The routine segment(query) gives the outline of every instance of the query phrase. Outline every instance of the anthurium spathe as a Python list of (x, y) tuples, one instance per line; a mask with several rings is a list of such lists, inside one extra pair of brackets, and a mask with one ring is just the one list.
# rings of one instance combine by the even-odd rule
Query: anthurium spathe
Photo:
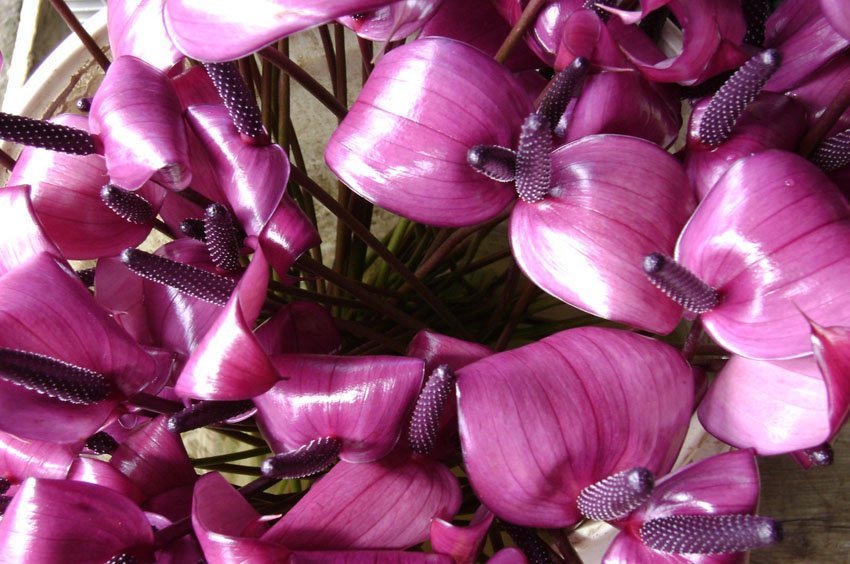
[(610, 329), (580, 328), (559, 333), (530, 345), (488, 357), (460, 369), (457, 382), (461, 440), (465, 464), (473, 488), (483, 503), (498, 516), (518, 525), (540, 527), (566, 527), (582, 519), (575, 501), (581, 489), (613, 473), (639, 466), (661, 475), (670, 469), (683, 439), (693, 405), (694, 384), (691, 371), (677, 350), (667, 345), (632, 333)]
[(743, 448), (753, 448), (759, 455), (771, 455), (815, 448), (831, 440), (845, 422), (850, 406), (850, 333), (845, 327), (824, 327), (811, 323), (811, 340), (815, 356), (776, 362), (758, 361), (735, 356), (728, 362), (710, 388), (699, 409), (700, 420), (708, 431), (725, 442)]
[[(339, 17), (371, 10), (393, 3), (393, 0), (330, 0), (317, 3), (312, 0), (251, 0), (239, 10), (234, 11), (231, 3), (227, 0), (165, 0), (164, 18), (170, 37), (180, 51), (192, 58), (207, 62), (230, 61), (247, 55), (285, 36), (332, 20)], [(211, 41), (209, 37), (216, 37), (217, 41)]]
[(844, 37), (850, 40), (850, 10), (847, 4), (838, 0), (820, 0), (820, 6), (823, 13), (834, 29)]
[(14, 268), (41, 253), (45, 253), (61, 259), (62, 255), (45, 234), (34, 212), (30, 198), (30, 186), (8, 186), (0, 190), (0, 224), (8, 226), (0, 236), (0, 275)]
[(429, 37), (390, 51), (377, 64), (359, 97), (328, 143), (324, 157), (332, 171), (354, 191), (373, 203), (409, 218), (432, 225), (451, 226), (470, 225), (494, 217), (514, 198), (511, 188), (474, 172), (467, 163), (467, 151), (475, 145), (515, 146), (521, 122), (531, 110), (531, 100), (510, 72), (483, 53), (465, 44), (444, 38)]
[(811, 354), (810, 329), (801, 311), (825, 325), (846, 325), (850, 316), (850, 300), (843, 282), (850, 273), (850, 231), (850, 208), (838, 190), (819, 169), (801, 157), (778, 150), (769, 150), (740, 160), (721, 178), (703, 201), (681, 234), (676, 255), (680, 263), (717, 292), (719, 304), (701, 315), (707, 331), (720, 344), (734, 353), (756, 359), (783, 359)]
[(6, 487), (22, 482), (27, 478), (40, 478), (63, 479), (68, 475), (69, 469), (79, 450), (75, 445), (61, 444), (31, 440), (24, 440), (7, 433), (0, 432), (0, 477), (6, 481)]
[(107, 27), (111, 51), (115, 58), (127, 55), (136, 57), (163, 71), (168, 71), (179, 61), (183, 60), (183, 54), (179, 52), (167, 35), (163, 19), (164, 0), (108, 0), (107, 5)]
[(678, 324), (682, 310), (662, 304), (654, 288), (644, 278), (639, 266), (645, 250), (656, 244), (670, 250), (693, 209), (695, 198), (682, 168), (670, 155), (651, 143), (635, 138), (612, 135), (589, 136), (559, 148), (552, 153), (552, 178), (549, 193), (539, 202), (518, 201), (512, 213), (510, 223), (511, 246), (517, 262), (529, 278), (546, 291), (564, 301), (599, 316), (658, 333), (668, 333)]
[(398, 0), (388, 5), (373, 11), (359, 12), (353, 15), (349, 14), (338, 20), (354, 31), (360, 37), (374, 41), (394, 41), (403, 39), (419, 30), (430, 18), (442, 4), (444, 0)]
[(0, 560), (7, 562), (27, 562), (50, 563), (66, 562), (72, 553), (74, 562), (100, 564), (120, 555), (135, 557), (140, 561), (152, 558), (154, 541), (151, 527), (144, 513), (130, 500), (111, 489), (87, 483), (67, 480), (40, 480), (29, 478), (19, 489), (0, 523)]
[(22, 438), (65, 443), (83, 441), (100, 428), (121, 401), (144, 388), (154, 377), (156, 370), (155, 360), (144, 351), (99, 308), (76, 276), (47, 255), (39, 255), (0, 277), (0, 346), (4, 360), (3, 378), (0, 382), (0, 429)]
[[(774, 520), (752, 516), (758, 503), (759, 479), (755, 457), (751, 451), (744, 450), (717, 455), (688, 466), (658, 481), (648, 500), (639, 508), (616, 524), (622, 531), (614, 540), (602, 559), (605, 564), (642, 562), (665, 563), (734, 563), (746, 561), (742, 550), (769, 545), (781, 539), (781, 528)], [(673, 550), (674, 545), (685, 550)]]

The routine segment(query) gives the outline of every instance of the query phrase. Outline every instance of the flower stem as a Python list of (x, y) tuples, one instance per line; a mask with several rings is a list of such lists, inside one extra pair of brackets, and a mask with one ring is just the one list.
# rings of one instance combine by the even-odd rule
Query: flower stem
[(229, 429), (219, 428), (215, 426), (210, 427), (210, 429), (220, 434), (252, 446), (259, 447), (267, 447), (267, 442), (263, 439), (244, 432)]
[(165, 399), (150, 394), (142, 393), (138, 393), (127, 399), (128, 403), (146, 410), (157, 413), (169, 415), (183, 410), (183, 405), (178, 402)]
[(224, 463), (265, 455), (271, 452), (267, 446), (220, 455), (194, 459), (191, 463), (196, 467), (205, 468)]
[(337, 86), (336, 81), (337, 79), (335, 71), (336, 65), (336, 57), (331, 36), (328, 25), (326, 24), (318, 27), (328, 69), (328, 72), (331, 79), (333, 92), (337, 90)]
[(799, 145), (798, 152), (803, 156), (808, 157), (820, 144), (847, 108), (850, 107), (850, 80), (847, 80), (841, 87), (823, 112), (803, 138)]
[(522, 13), (519, 19), (512, 29), (494, 57), (497, 62), (504, 63), (508, 57), (521, 40), (523, 35), (531, 28), (539, 13), (548, 0), (531, 0)]
[(269, 46), (259, 51), (260, 55), (282, 70), (298, 82), (327, 108), (338, 117), (341, 119), (347, 115), (347, 109), (337, 99), (333, 94), (326, 89), (307, 72), (276, 48)]
[(0, 163), (6, 170), (11, 172), (16, 164), (16, 160), (4, 151), (0, 150)]
[(74, 34), (76, 34), (87, 50), (105, 72), (111, 63), (89, 33), (85, 29), (64, 1), (65, 0), (49, 0), (54, 9), (63, 19)]
[(509, 342), (512, 335), (522, 317), (525, 313), (532, 300), (539, 294), (540, 290), (534, 283), (525, 278), (523, 288), (506, 324), (497, 340), (495, 347), (496, 351), (503, 351)]

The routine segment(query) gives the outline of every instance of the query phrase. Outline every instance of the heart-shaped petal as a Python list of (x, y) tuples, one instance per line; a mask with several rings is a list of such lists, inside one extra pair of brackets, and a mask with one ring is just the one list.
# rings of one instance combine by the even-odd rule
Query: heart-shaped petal
[(0, 239), (0, 276), (37, 255), (41, 253), (49, 254), (60, 260), (62, 255), (45, 234), (43, 229), (33, 210), (30, 198), (30, 186), (8, 186), (0, 190), (0, 225), (5, 226)]
[(436, 518), (431, 521), (430, 539), (433, 550), (438, 553), (451, 556), (454, 562), (461, 564), (472, 564), (478, 555), (486, 534), (495, 517), (485, 506), (481, 506), (475, 513), (467, 526), (460, 526), (454, 525), (444, 519)]
[(339, 18), (339, 22), (353, 30), (360, 37), (379, 42), (402, 40), (417, 31), (433, 16), (444, 0), (398, 0), (388, 5), (370, 12), (361, 13), (356, 17), (349, 15)]
[(169, 71), (175, 63), (183, 59), (183, 55), (178, 51), (167, 34), (163, 20), (164, 0), (108, 0), (107, 5), (107, 27), (112, 54), (116, 59), (127, 54), (145, 61), (161, 71)]
[(313, 302), (297, 301), (282, 308), (257, 329), (256, 336), (264, 350), (270, 355), (276, 355), (290, 353), (321, 354), (332, 354), (340, 348), (341, 338), (333, 319), (328, 310)]
[(30, 477), (37, 478), (64, 479), (67, 475), (72, 462), (78, 453), (76, 448), (67, 445), (31, 440), (22, 440), (10, 434), (0, 432), (0, 475), (12, 482), (20, 482)]

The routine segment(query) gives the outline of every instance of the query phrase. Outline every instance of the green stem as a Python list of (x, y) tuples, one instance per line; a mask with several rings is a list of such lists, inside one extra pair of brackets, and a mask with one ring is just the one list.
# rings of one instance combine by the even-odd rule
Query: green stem
[(228, 437), (252, 446), (259, 447), (263, 447), (267, 448), (267, 444), (265, 440), (259, 437), (240, 431), (225, 429), (214, 427), (210, 427), (211, 430)]
[[(388, 248), (390, 252), (397, 254), (399, 250), (399, 246), (407, 231), (411, 224), (410, 220), (404, 218), (400, 218), (393, 230), (392, 235), (389, 241)], [(385, 287), (388, 276), (390, 271), (388, 262), (384, 261), (380, 265), (374, 284), (380, 287)]]
[(253, 449), (214, 456), (195, 459), (192, 462), (195, 467), (202, 468), (212, 467), (220, 464), (268, 454), (272, 451), (267, 447), (259, 447)]

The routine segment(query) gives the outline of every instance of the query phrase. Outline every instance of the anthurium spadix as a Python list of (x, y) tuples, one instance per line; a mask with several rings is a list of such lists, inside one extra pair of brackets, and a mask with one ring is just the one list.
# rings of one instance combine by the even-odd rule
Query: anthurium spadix
[(743, 448), (753, 448), (759, 455), (771, 455), (815, 448), (831, 440), (846, 421), (850, 405), (850, 331), (844, 327), (825, 327), (811, 323), (811, 340), (814, 356), (775, 362), (753, 360), (735, 356), (727, 363), (710, 388), (699, 409), (700, 420), (708, 431), (725, 442)]
[(165, 0), (164, 19), (169, 35), (179, 50), (191, 58), (206, 62), (230, 61), (252, 53), (287, 35), (348, 15), (376, 9), (392, 4), (393, 0), (330, 0), (319, 3), (309, 0), (251, 0), (240, 10), (234, 11), (232, 3), (227, 0)]
[(756, 509), (759, 491), (759, 477), (755, 457), (751, 451), (743, 450), (718, 455), (687, 466), (660, 480), (644, 504), (615, 525), (623, 529), (613, 541), (602, 559), (605, 564), (623, 564), (632, 562), (730, 564), (744, 561), (742, 552), (776, 543), (782, 538), (781, 525), (772, 519), (752, 515)]
[(475, 145), (494, 145), (515, 148), (522, 120), (532, 111), (531, 101), (521, 85), (508, 70), (480, 51), (460, 42), (444, 38), (428, 37), (393, 50), (384, 56), (376, 66), (354, 105), (330, 139), (325, 152), (325, 159), (332, 171), (354, 191), (368, 200), (395, 213), (430, 225), (451, 226), (469, 225), (493, 218), (515, 198), (511, 187), (476, 173), (467, 162), (467, 151)]
[(740, 160), (727, 171), (705, 198), (681, 234), (675, 254), (679, 263), (717, 293), (718, 304), (701, 315), (707, 331), (718, 343), (735, 354), (757, 359), (783, 359), (811, 354), (810, 329), (804, 313), (824, 325), (847, 325), (850, 318), (850, 299), (843, 282), (850, 272), (850, 206), (822, 171), (801, 157), (779, 150), (769, 150)]
[(98, 307), (76, 276), (47, 255), (39, 255), (0, 277), (0, 356), (3, 360), (0, 382), (0, 430), (25, 438), (62, 443), (82, 442), (99, 429), (121, 401), (144, 388), (154, 376), (156, 363)]
[(581, 520), (576, 499), (582, 489), (617, 472), (642, 466), (658, 476), (670, 470), (687, 428), (695, 396), (692, 372), (677, 350), (667, 345), (633, 333), (611, 329), (580, 328), (556, 334), (533, 344), (485, 358), (459, 370), (457, 383), (461, 439), (465, 464), (473, 488), (483, 503), (499, 517), (518, 525), (551, 528), (569, 526)]
[(669, 154), (651, 143), (640, 139), (614, 135), (598, 135), (584, 138), (559, 148), (551, 154), (551, 182), (548, 192), (537, 202), (518, 200), (510, 218), (510, 238), (514, 257), (527, 276), (544, 290), (574, 306), (599, 316), (658, 333), (670, 333), (680, 321), (681, 309), (664, 304), (638, 267), (645, 250), (656, 244), (670, 250), (695, 205), (695, 198), (682, 168)]

